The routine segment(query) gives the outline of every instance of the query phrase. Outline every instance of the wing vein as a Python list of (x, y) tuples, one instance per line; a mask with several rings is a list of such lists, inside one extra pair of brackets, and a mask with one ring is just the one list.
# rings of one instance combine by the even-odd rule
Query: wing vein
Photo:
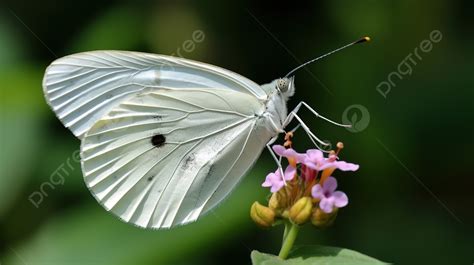
[[(174, 170), (166, 184), (161, 193), (159, 196), (159, 197), (155, 204), (155, 207), (152, 213), (148, 222), (148, 226), (162, 198), (172, 180), (175, 178), (175, 173), (179, 166), (183, 160), (189, 153), (190, 152), (204, 140), (205, 139), (200, 139), (200, 141), (199, 141), (195, 144), (183, 155), (181, 157)], [(163, 212), (162, 217), (164, 217), (166, 213), (168, 210), (168, 208), (166, 208)], [(164, 218), (162, 218), (163, 221)]]

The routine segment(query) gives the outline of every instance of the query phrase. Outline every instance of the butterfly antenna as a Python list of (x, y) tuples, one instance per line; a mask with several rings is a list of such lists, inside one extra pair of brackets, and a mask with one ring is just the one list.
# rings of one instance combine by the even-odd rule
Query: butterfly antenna
[(288, 73), (285, 77), (288, 77), (296, 71), (306, 66), (307, 65), (319, 60), (330, 55), (349, 47), (353, 45), (370, 41), (370, 37), (364, 37), (360, 39), (351, 43), (345, 45), (339, 48), (325, 54), (313, 59), (306, 62), (295, 68)]

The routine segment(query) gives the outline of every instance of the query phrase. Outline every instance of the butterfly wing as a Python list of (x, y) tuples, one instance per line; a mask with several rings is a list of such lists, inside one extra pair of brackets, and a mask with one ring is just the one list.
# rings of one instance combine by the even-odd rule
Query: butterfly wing
[(256, 84), (250, 80), (228, 70), (207, 64), (181, 58), (136, 52), (118, 51), (93, 51), (70, 55), (54, 61), (47, 69), (43, 81), (43, 87), (46, 100), (63, 124), (81, 139), (93, 124), (112, 109), (111, 108), (127, 98), (141, 92), (158, 88), (183, 89), (190, 87), (197, 88), (210, 88), (217, 87), (229, 89), (249, 94), (261, 99), (266, 97), (265, 92)]
[(199, 88), (197, 89), (163, 89), (141, 94), (127, 100), (112, 108), (110, 112), (94, 124), (84, 137), (81, 148), (82, 164), (86, 184), (94, 196), (107, 210), (112, 212), (123, 220), (141, 227), (164, 228), (187, 223), (195, 220), (223, 200), (257, 159), (270, 136), (263, 127), (259, 126), (259, 116), (266, 110), (262, 102), (252, 95), (227, 89), (217, 89)]

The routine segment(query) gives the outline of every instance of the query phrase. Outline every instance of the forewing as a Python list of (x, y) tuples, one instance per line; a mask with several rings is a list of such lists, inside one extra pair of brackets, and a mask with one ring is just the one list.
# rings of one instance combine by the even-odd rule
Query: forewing
[[(160, 90), (139, 95), (119, 104), (89, 130), (83, 140), (81, 149), (82, 163), (85, 181), (92, 193), (102, 205), (125, 221), (143, 227), (161, 228), (173, 226), (193, 221), (224, 198), (241, 178), (259, 156), (268, 136), (258, 128), (258, 117), (264, 110), (264, 106), (254, 97), (245, 93), (222, 89), (187, 89), (185, 90)], [(158, 134), (163, 141), (152, 143), (152, 138)]]
[(62, 122), (68, 128), (80, 139), (94, 123), (111, 110), (111, 108), (127, 98), (144, 91), (160, 88), (178, 89), (193, 88), (209, 88), (218, 87), (246, 93), (261, 99), (267, 96), (262, 88), (250, 80), (228, 70), (207, 64), (181, 58), (136, 52), (118, 51), (93, 51), (70, 55), (54, 61), (47, 69), (43, 81), (44, 94), (48, 103)]

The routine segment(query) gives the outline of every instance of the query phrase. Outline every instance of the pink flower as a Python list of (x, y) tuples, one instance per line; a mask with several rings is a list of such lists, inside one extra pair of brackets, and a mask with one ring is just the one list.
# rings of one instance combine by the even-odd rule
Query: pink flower
[(285, 169), (284, 176), (284, 180), (283, 178), (279, 169), (278, 169), (273, 173), (269, 173), (266, 177), (265, 181), (262, 183), (262, 187), (271, 187), (271, 192), (274, 193), (281, 189), (285, 184), (285, 181), (289, 181), (293, 179), (296, 173), (296, 168), (292, 167), (293, 166), (289, 166)]
[(312, 189), (312, 196), (316, 199), (320, 199), (319, 206), (323, 212), (327, 213), (331, 213), (333, 211), (334, 207), (338, 208), (342, 208), (348, 204), (348, 198), (345, 193), (340, 191), (336, 191), (337, 185), (337, 180), (333, 177), (329, 177), (322, 185), (316, 184)]
[(328, 159), (324, 158), (322, 151), (315, 149), (310, 149), (306, 151), (306, 156), (302, 163), (308, 167), (314, 170), (318, 171), (323, 170), (328, 167)]
[(354, 171), (358, 170), (359, 166), (360, 165), (344, 162), (346, 161), (338, 161), (336, 155), (331, 155), (327, 158), (325, 158), (320, 150), (314, 149), (310, 149), (306, 151), (306, 156), (303, 162), (303, 164), (310, 168), (314, 170), (320, 171), (329, 168), (338, 169), (344, 171)]
[(359, 165), (351, 163), (348, 163), (344, 161), (337, 161), (337, 160), (331, 163), (330, 163), (329, 167), (334, 167), (342, 171), (355, 171), (359, 169)]
[(277, 154), (282, 157), (286, 157), (293, 165), (291, 166), (295, 167), (297, 163), (301, 163), (305, 160), (306, 156), (306, 154), (302, 154), (295, 151), (294, 149), (290, 148), (285, 148), (284, 146), (280, 145), (273, 145), (272, 148), (275, 152)]

